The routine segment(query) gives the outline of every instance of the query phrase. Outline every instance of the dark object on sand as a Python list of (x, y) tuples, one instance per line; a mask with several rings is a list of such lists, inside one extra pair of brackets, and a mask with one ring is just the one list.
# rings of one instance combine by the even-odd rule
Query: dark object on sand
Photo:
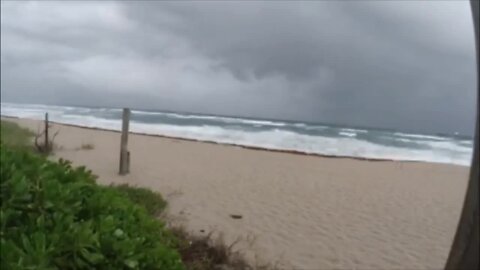
[(230, 214), (230, 217), (234, 219), (241, 219), (242, 217), (242, 215), (240, 215)]

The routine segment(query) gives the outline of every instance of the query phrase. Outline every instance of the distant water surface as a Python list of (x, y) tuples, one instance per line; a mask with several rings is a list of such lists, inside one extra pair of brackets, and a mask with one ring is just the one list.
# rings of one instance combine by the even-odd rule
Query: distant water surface
[[(130, 130), (136, 132), (216, 142), (258, 147), (269, 149), (288, 150), (327, 155), (400, 160), (422, 161), (463, 165), (470, 166), (473, 144), (472, 138), (456, 135), (429, 135), (365, 128), (356, 128), (343, 126), (286, 121), (280, 121), (234, 117), (141, 110), (132, 110)], [(1, 103), (1, 115), (34, 119), (43, 119), (45, 112), (49, 112), (50, 119), (55, 122), (115, 130), (121, 130), (121, 109), (111, 108), (96, 108), (27, 104)]]

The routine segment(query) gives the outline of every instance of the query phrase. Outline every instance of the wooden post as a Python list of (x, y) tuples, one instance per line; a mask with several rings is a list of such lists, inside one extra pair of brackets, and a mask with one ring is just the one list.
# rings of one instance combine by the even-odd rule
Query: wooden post
[(130, 162), (129, 154), (127, 146), (128, 141), (129, 125), (130, 113), (130, 109), (126, 108), (123, 109), (122, 124), (121, 144), (120, 147), (120, 159), (119, 174), (122, 175), (129, 173), (129, 160)]
[(45, 122), (44, 120), (45, 128), (45, 136), (44, 145), (46, 153), (50, 152), (49, 151), (49, 135), (48, 131), (49, 127), (48, 112), (46, 112), (45, 115)]

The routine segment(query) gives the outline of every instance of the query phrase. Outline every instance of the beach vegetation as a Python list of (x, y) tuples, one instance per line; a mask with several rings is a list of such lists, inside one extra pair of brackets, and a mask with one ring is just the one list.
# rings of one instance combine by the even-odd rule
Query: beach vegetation
[(160, 215), (165, 208), (167, 204), (163, 197), (159, 193), (146, 188), (132, 186), (127, 184), (123, 184), (121, 185), (111, 186), (123, 194), (127, 197), (133, 202), (145, 208), (148, 213), (149, 214), (156, 217)]
[(133, 202), (123, 193), (114, 188), (97, 185), (91, 172), (84, 167), (73, 168), (68, 161), (51, 162), (42, 156), (25, 151), (12, 150), (2, 144), (1, 149), (0, 236), (1, 269), (185, 269), (176, 248), (179, 240), (166, 228), (164, 223), (150, 215), (145, 208)]
[(189, 233), (181, 226), (172, 227), (172, 231), (178, 240), (178, 250), (188, 270), (206, 270), (215, 269), (224, 270), (222, 269), (237, 270), (266, 269), (272, 269), (270, 268), (256, 267), (254, 268), (249, 265), (240, 251), (235, 251), (234, 246), (241, 240), (238, 239), (228, 246), (221, 235), (213, 239), (213, 231), (210, 232), (204, 235), (193, 235)]
[(57, 147), (57, 146), (54, 141), (55, 141), (56, 136), (59, 134), (59, 130), (55, 131), (52, 136), (49, 136), (48, 129), (50, 129), (50, 126), (47, 121), (46, 127), (47, 128), (42, 131), (37, 131), (37, 132), (34, 136), (34, 145), (37, 152), (41, 154), (48, 155), (53, 153), (53, 152)]
[(32, 140), (34, 133), (27, 129), (22, 128), (15, 123), (1, 120), (0, 123), (0, 139), (3, 143), (3, 144), (15, 149), (22, 149), (26, 150), (28, 148), (32, 149)]

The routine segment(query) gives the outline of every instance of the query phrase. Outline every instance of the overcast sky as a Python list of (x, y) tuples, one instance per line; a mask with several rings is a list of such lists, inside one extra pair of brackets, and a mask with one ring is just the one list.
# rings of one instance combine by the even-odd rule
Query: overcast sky
[(442, 1), (422, 2), (382, 1), (262, 2), (258, 1), (238, 2), (201, 1), (197, 2), (101, 2), (87, 1), (51, 2), (1, 1), (1, 102), (15, 102), (101, 106), (132, 107), (333, 123), (403, 129), (424, 132), (453, 132), (472, 133), (475, 108), (475, 63), (473, 29), (468, 1)]

